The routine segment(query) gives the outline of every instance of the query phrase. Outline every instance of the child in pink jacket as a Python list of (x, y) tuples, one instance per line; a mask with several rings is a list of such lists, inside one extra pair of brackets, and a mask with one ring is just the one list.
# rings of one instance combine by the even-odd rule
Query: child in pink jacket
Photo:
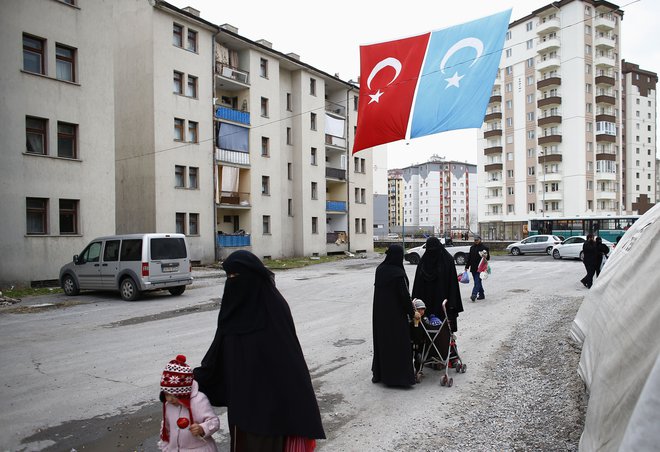
[(186, 356), (178, 355), (175, 359), (169, 362), (162, 373), (160, 399), (163, 404), (163, 420), (161, 426), (160, 440), (158, 444), (160, 449), (167, 452), (174, 451), (217, 452), (217, 448), (212, 436), (219, 428), (219, 420), (205, 394), (199, 392), (197, 382), (194, 381), (192, 370), (186, 363)]

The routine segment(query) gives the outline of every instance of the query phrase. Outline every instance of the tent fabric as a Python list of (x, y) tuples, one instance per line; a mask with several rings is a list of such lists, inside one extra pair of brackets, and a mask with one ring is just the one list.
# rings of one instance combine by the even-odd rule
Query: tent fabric
[[(660, 203), (638, 219), (624, 235), (583, 302), (571, 326), (571, 335), (583, 347), (578, 372), (585, 384), (589, 397), (584, 429), (579, 444), (580, 451), (619, 451), (626, 431), (645, 435), (650, 444), (660, 444), (660, 411), (656, 410), (645, 425), (637, 424), (632, 415), (637, 406), (643, 407), (660, 399), (660, 376), (649, 377), (660, 355), (660, 280), (658, 276), (660, 262)], [(624, 450), (644, 450), (631, 448)]]

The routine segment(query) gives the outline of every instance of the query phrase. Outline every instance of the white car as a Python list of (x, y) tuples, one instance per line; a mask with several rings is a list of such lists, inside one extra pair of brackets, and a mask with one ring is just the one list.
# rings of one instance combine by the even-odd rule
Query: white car
[[(583, 260), (583, 246), (587, 236), (574, 236), (568, 238), (559, 244), (554, 246), (552, 250), (552, 255), (554, 259), (570, 258)], [(610, 248), (610, 253), (614, 250), (615, 244), (604, 239), (601, 241)]]
[[(470, 245), (460, 246), (445, 245), (445, 248), (452, 256), (457, 265), (465, 265), (465, 263), (469, 254)], [(425, 245), (424, 245), (409, 249), (404, 256), (404, 259), (408, 262), (415, 265), (419, 263), (425, 252)], [(440, 240), (444, 243), (444, 239)]]

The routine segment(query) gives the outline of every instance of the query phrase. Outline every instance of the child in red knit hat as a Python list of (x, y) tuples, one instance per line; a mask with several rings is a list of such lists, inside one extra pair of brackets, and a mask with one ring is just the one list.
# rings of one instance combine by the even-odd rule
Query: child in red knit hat
[(219, 418), (215, 413), (206, 395), (199, 391), (197, 384), (194, 380), (192, 369), (186, 363), (186, 356), (178, 355), (175, 359), (170, 361), (164, 369), (161, 379), (161, 386), (160, 399), (163, 404), (163, 420), (161, 426), (160, 440), (158, 444), (159, 448), (164, 451), (176, 451), (217, 452), (217, 448), (212, 436), (219, 428)]

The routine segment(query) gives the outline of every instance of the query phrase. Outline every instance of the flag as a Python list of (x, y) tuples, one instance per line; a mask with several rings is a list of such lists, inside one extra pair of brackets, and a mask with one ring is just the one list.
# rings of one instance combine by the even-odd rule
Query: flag
[(499, 65), (502, 48), (511, 13), (510, 10), (466, 23), (411, 38), (360, 47), (361, 76), (357, 131), (352, 152), (410, 137), (414, 138), (450, 130), (481, 127)]

